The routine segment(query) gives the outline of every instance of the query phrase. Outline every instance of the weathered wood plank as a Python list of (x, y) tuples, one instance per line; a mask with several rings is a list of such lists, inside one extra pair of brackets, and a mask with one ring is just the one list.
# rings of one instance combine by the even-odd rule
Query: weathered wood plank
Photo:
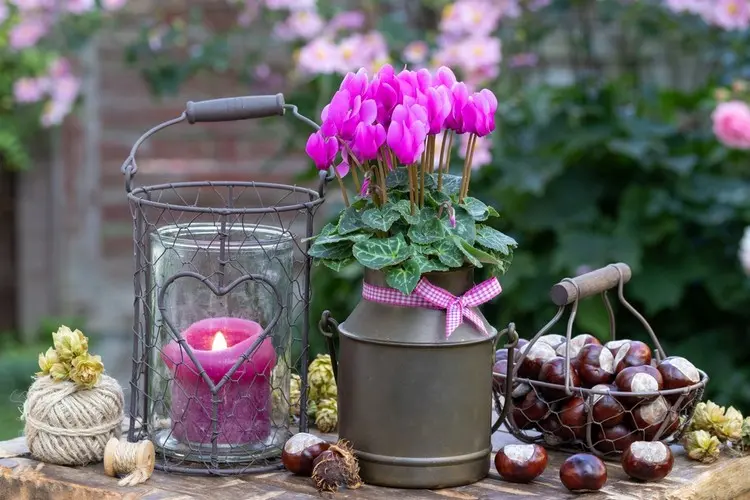
[[(283, 470), (265, 473), (226, 477), (206, 477), (156, 472), (147, 483), (133, 487), (117, 487), (117, 480), (104, 475), (102, 464), (76, 468), (41, 464), (29, 457), (24, 442), (21, 438), (0, 443), (0, 499), (30, 498), (45, 500), (182, 500), (223, 498), (269, 500), (277, 498), (296, 500), (319, 498), (309, 478), (294, 476)], [(655, 483), (641, 483), (630, 480), (616, 461), (608, 461), (608, 483), (599, 493), (585, 495), (587, 500), (625, 500), (636, 499), (689, 500), (750, 499), (750, 457), (734, 458), (723, 457), (715, 464), (703, 465), (687, 459), (681, 447), (673, 447), (676, 462), (672, 472), (665, 480)], [(549, 465), (543, 475), (530, 484), (520, 485), (503, 481), (493, 469), (482, 482), (463, 487), (440, 490), (400, 490), (364, 485), (360, 490), (341, 490), (334, 498), (383, 500), (397, 498), (411, 499), (506, 500), (574, 498), (559, 482), (558, 470), (567, 455), (557, 452), (549, 452)], [(518, 442), (504, 431), (493, 435), (493, 449), (497, 450), (506, 444)], [(324, 435), (328, 440), (335, 441), (336, 435)]]

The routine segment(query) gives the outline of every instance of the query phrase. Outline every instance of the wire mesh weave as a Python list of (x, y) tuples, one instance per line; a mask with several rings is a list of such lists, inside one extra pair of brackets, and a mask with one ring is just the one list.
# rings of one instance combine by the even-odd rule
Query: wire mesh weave
[[(572, 303), (565, 336), (545, 336), (565, 313), (566, 305), (560, 306), (556, 315), (528, 343), (516, 350), (518, 339), (516, 334), (507, 349), (498, 351), (494, 373), (493, 396), (497, 412), (501, 416), (492, 431), (496, 431), (501, 423), (519, 440), (569, 452), (585, 451), (607, 458), (616, 458), (634, 441), (663, 441), (670, 444), (678, 441), (686, 429), (696, 405), (701, 400), (708, 377), (704, 371), (697, 370), (699, 380), (685, 387), (644, 392), (630, 392), (619, 390), (615, 383), (616, 374), (600, 370), (595, 373), (603, 379), (595, 384), (583, 380), (579, 373), (583, 361), (576, 356), (589, 350), (595, 354), (610, 348), (605, 346), (583, 349), (578, 353), (571, 353), (572, 330), (575, 320), (580, 295), (580, 289)], [(536, 344), (548, 344), (556, 356), (558, 384), (538, 379), (542, 369), (523, 363)], [(627, 302), (623, 294), (624, 280), (620, 269), (613, 265), (619, 274), (617, 288), (619, 302), (640, 321), (650, 336), (653, 346), (654, 359), (648, 368), (641, 368), (660, 378), (656, 366), (667, 358), (655, 334), (644, 317)], [(609, 316), (611, 340), (615, 342), (615, 318), (606, 289), (601, 295)], [(553, 364), (544, 369), (550, 374)], [(577, 287), (573, 280), (565, 279), (570, 283)], [(631, 344), (624, 348), (628, 353)]]

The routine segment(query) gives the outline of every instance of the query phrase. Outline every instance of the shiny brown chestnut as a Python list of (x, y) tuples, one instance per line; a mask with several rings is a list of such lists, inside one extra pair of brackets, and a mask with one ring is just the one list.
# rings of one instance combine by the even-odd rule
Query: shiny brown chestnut
[(653, 442), (643, 441), (635, 441), (624, 452), (621, 458), (621, 464), (625, 473), (632, 478), (642, 481), (657, 481), (666, 477), (671, 471), (673, 466), (674, 460), (671, 450), (665, 443), (658, 441)]
[[(542, 382), (564, 386), (565, 384), (565, 358), (557, 356), (549, 360), (543, 364), (540, 370), (538, 380)], [(552, 401), (564, 398), (567, 396), (564, 389), (539, 386), (537, 388), (548, 400)], [(578, 372), (573, 368), (572, 364), (569, 364), (570, 378), (571, 387), (580, 387), (580, 380)]]
[(524, 351), (526, 355), (523, 359), (517, 373), (520, 378), (537, 379), (539, 375), (542, 365), (547, 361), (555, 357), (555, 350), (547, 344), (541, 343), (536, 343), (530, 347), (524, 347)]
[(614, 354), (614, 366), (617, 373), (628, 367), (650, 365), (652, 358), (652, 352), (648, 345), (639, 341), (625, 341), (617, 350)]
[(550, 410), (549, 404), (538, 396), (536, 392), (532, 391), (526, 394), (522, 401), (514, 406), (512, 413), (513, 418), (517, 426), (522, 429), (531, 427), (532, 423), (537, 422), (543, 419), (549, 414)]
[[(657, 369), (649, 365), (627, 367), (618, 373), (615, 379), (615, 383), (620, 391), (624, 392), (639, 393), (646, 393), (660, 391), (663, 387), (663, 380), (661, 375)], [(632, 406), (645, 399), (653, 399), (657, 396), (640, 396), (628, 397), (622, 396), (618, 398), (625, 406)]]
[(592, 443), (595, 449), (602, 453), (609, 454), (617, 452), (622, 452), (633, 442), (643, 439), (643, 433), (639, 431), (635, 431), (623, 424), (620, 424), (615, 426), (606, 428), (596, 425), (592, 430)]
[[(682, 357), (675, 356), (664, 359), (657, 367), (663, 378), (664, 384), (664, 389), (678, 389), (690, 386), (700, 382), (700, 374), (695, 366), (689, 361)], [(681, 394), (677, 393), (666, 396), (669, 401), (673, 403), (677, 401)]]
[[(618, 425), (623, 421), (625, 414), (625, 410), (621, 403), (617, 401), (617, 399), (610, 395), (598, 394), (593, 394), (592, 421), (604, 427), (612, 427)], [(617, 391), (617, 387), (613, 385), (603, 384), (592, 386), (592, 390), (606, 392)]]
[(575, 439), (575, 435), (571, 429), (561, 423), (559, 415), (552, 411), (551, 413), (537, 424), (539, 428), (543, 433), (545, 437), (545, 441), (552, 445), (554, 445), (569, 442)]
[(581, 397), (577, 396), (573, 396), (562, 405), (559, 414), (561, 424), (566, 427), (571, 431), (575, 438), (581, 440), (585, 439), (586, 434), (587, 412), (587, 406), (585, 400)]
[[(589, 334), (581, 334), (571, 339), (570, 343), (570, 360), (573, 366), (577, 368), (578, 362), (577, 357), (584, 345), (593, 344), (601, 344), (597, 338)], [(567, 342), (558, 346), (556, 350), (556, 354), (564, 358), (566, 356), (566, 352), (568, 348), (568, 343)]]
[(507, 445), (496, 454), (494, 462), (497, 471), (503, 479), (511, 482), (520, 483), (528, 483), (543, 473), (548, 463), (548, 456), (546, 451), (542, 446), (534, 444), (513, 444)]
[[(514, 359), (517, 360), (521, 353), (522, 348), (530, 342), (525, 339), (519, 339), (517, 344), (514, 350)], [(508, 357), (509, 349), (505, 348), (502, 348), (495, 351), (495, 360), (496, 362), (502, 359), (507, 359)]]
[(578, 372), (581, 382), (584, 387), (591, 387), (598, 384), (606, 384), (612, 381), (615, 377), (614, 358), (610, 350), (598, 344), (586, 344), (580, 351), (577, 359), (578, 365)]
[(564, 461), (560, 469), (560, 479), (564, 486), (569, 490), (576, 493), (580, 493), (590, 491), (596, 491), (602, 488), (607, 480), (607, 470), (603, 461), (599, 458), (590, 454), (580, 453), (571, 456)]
[(282, 451), (282, 462), (285, 468), (294, 474), (306, 476), (311, 476), (315, 459), (322, 453), (330, 448), (330, 444), (317, 436), (307, 433), (297, 433), (287, 440)]
[(631, 412), (633, 426), (637, 429), (643, 431), (646, 438), (653, 437), (667, 418), (670, 412), (670, 407), (665, 398), (660, 396), (653, 400), (637, 405)]

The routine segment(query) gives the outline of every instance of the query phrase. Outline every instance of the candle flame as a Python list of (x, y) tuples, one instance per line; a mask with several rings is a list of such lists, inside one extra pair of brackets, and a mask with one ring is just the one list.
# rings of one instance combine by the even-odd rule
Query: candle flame
[(218, 331), (214, 337), (212, 345), (212, 350), (220, 350), (227, 349), (228, 346), (225, 337), (221, 331)]

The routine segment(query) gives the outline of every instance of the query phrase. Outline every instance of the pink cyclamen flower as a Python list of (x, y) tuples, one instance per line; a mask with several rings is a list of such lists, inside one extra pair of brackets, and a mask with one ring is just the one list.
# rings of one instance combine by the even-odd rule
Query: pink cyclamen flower
[(309, 40), (321, 32), (324, 26), (324, 22), (320, 15), (314, 10), (301, 10), (292, 12), (286, 20), (281, 24), (276, 26), (276, 35), (280, 38), (286, 40), (302, 39)]
[(364, 68), (360, 68), (356, 73), (350, 72), (346, 74), (340, 85), (339, 90), (347, 90), (351, 96), (359, 95), (365, 97), (367, 94), (369, 87), (369, 81), (367, 72)]
[(497, 100), (493, 93), (487, 89), (484, 89), (480, 92), (473, 94), (465, 105), (462, 111), (465, 131), (476, 134), (480, 137), (485, 136), (495, 130), (495, 113), (498, 105)]
[(366, 197), (369, 193), (369, 188), (371, 180), (370, 179), (369, 175), (366, 175), (363, 181), (360, 191), (360, 196), (362, 197)]
[(411, 164), (417, 161), (424, 150), (424, 142), (428, 131), (426, 110), (421, 105), (415, 104), (408, 107), (399, 103), (394, 109), (391, 122), (388, 129), (386, 142), (396, 155), (397, 159), (404, 164)]
[(469, 92), (467, 86), (462, 82), (457, 82), (451, 89), (451, 94), (452, 108), (451, 112), (447, 117), (445, 121), (445, 127), (460, 134), (466, 132), (463, 117), (463, 111), (466, 105), (469, 101)]
[(310, 135), (306, 145), (305, 151), (315, 164), (319, 170), (325, 170), (331, 165), (339, 149), (336, 138), (330, 137), (326, 137), (319, 131)]
[(24, 103), (38, 102), (43, 98), (46, 88), (44, 80), (37, 78), (22, 78), (14, 82), (13, 91), (15, 102)]
[(740, 149), (750, 149), (750, 107), (746, 103), (739, 101), (730, 101), (719, 104), (712, 114), (713, 126), (713, 130), (718, 139), (728, 147)]
[(372, 124), (367, 124), (361, 121), (357, 127), (355, 134), (353, 145), (353, 151), (357, 156), (360, 161), (372, 160), (377, 158), (379, 148), (386, 142), (386, 132), (384, 127), (380, 123)]
[(415, 71), (404, 70), (397, 75), (402, 96), (409, 96), (415, 98), (422, 94), (424, 94), (431, 85), (432, 81), (432, 76), (428, 69), (422, 68), (421, 70)]
[(497, 2), (489, 2), (481, 0), (459, 0), (446, 6), (443, 11), (439, 27), (441, 31), (449, 35), (458, 36), (471, 35), (487, 35), (496, 29), (502, 12), (497, 6)]
[(337, 47), (329, 39), (322, 37), (313, 40), (300, 49), (297, 64), (301, 72), (308, 74), (331, 74), (336, 72), (341, 65), (340, 60), (340, 55)]
[(337, 136), (343, 140), (350, 141), (354, 138), (357, 126), (361, 123), (371, 124), (375, 121), (377, 112), (376, 102), (371, 99), (365, 99), (360, 95), (352, 95), (347, 89), (336, 91), (331, 101), (322, 111), (321, 116), (323, 123), (321, 129), (328, 136)]
[(426, 60), (429, 49), (428, 45), (423, 41), (415, 41), (410, 43), (405, 47), (402, 55), (404, 60), (408, 63), (415, 64), (421, 64)]
[(445, 87), (441, 86), (439, 87), (428, 87), (424, 93), (419, 93), (415, 99), (409, 96), (404, 96), (404, 104), (409, 105), (418, 104), (424, 107), (427, 113), (427, 117), (428, 133), (432, 135), (440, 133), (443, 129), (446, 119), (452, 110), (451, 92)]
[(377, 72), (370, 85), (369, 92), (369, 97), (375, 101), (377, 109), (377, 121), (386, 127), (390, 125), (391, 115), (396, 105), (402, 101), (400, 90), (400, 84), (396, 77), (394, 69), (391, 65), (386, 64)]
[(48, 31), (48, 25), (39, 17), (34, 16), (22, 20), (11, 29), (9, 40), (11, 48), (18, 50), (34, 46)]
[(457, 83), (457, 79), (453, 71), (449, 67), (445, 66), (440, 66), (437, 70), (433, 78), (433, 86), (443, 86), (450, 90), (453, 86), (453, 85)]

